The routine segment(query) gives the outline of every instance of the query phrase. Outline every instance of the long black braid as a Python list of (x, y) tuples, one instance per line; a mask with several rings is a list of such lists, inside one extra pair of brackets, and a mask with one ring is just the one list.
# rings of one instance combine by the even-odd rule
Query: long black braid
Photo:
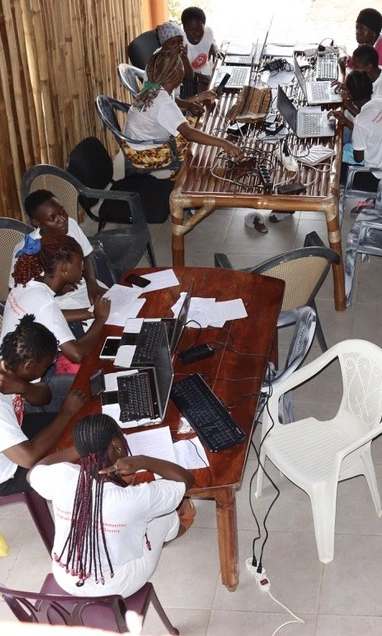
[[(118, 426), (114, 419), (107, 415), (101, 414), (95, 414), (83, 418), (76, 423), (73, 432), (73, 442), (80, 455), (80, 470), (73, 507), (71, 526), (60, 555), (55, 554), (54, 558), (67, 572), (79, 578), (76, 586), (82, 586), (88, 577), (92, 576), (96, 582), (105, 583), (101, 557), (101, 546), (103, 549), (108, 563), (111, 579), (114, 573), (109, 553), (103, 523), (103, 491), (105, 481), (110, 481), (110, 476), (98, 474), (100, 470), (110, 465), (110, 460), (107, 453), (108, 448), (113, 438), (120, 437), (128, 449)], [(112, 477), (112, 481), (121, 486), (127, 486), (119, 477)], [(66, 550), (66, 556), (62, 558)]]
[(52, 332), (43, 325), (35, 321), (35, 316), (31, 314), (26, 314), (21, 319), (13, 332), (10, 332), (5, 335), (0, 348), (0, 357), (5, 361), (9, 368), (15, 371), (22, 362), (29, 359), (40, 360), (49, 355), (53, 357), (57, 352), (58, 343)]

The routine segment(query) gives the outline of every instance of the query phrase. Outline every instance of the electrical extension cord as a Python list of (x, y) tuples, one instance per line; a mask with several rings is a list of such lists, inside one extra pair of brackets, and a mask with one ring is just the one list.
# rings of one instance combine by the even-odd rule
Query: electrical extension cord
[(263, 567), (261, 573), (258, 572), (256, 567), (252, 565), (252, 556), (246, 560), (246, 567), (251, 576), (255, 578), (257, 585), (262, 592), (269, 592), (271, 585), (269, 579), (267, 578), (265, 569)]
[(279, 148), (275, 148), (274, 153), (275, 157), (281, 162), (288, 171), (293, 172), (297, 172), (298, 170), (298, 164), (296, 159), (289, 154), (285, 154), (284, 150)]

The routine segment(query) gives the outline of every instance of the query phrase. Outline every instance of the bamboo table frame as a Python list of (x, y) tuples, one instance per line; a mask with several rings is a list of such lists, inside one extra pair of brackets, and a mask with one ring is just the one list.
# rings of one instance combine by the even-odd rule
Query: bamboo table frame
[[(170, 198), (172, 229), (172, 256), (174, 265), (185, 265), (184, 244), (184, 236), (217, 208), (227, 208), (236, 207), (290, 211), (300, 210), (309, 211), (319, 211), (325, 213), (329, 245), (341, 255), (341, 263), (333, 265), (334, 291), (334, 304), (337, 311), (345, 311), (345, 293), (341, 238), (338, 207), (339, 203), (339, 185), (342, 151), (342, 126), (337, 126), (335, 138), (304, 140), (311, 145), (319, 143), (326, 146), (334, 151), (333, 160), (326, 162), (327, 168), (320, 179), (315, 178), (317, 170), (300, 164), (298, 175), (292, 175), (293, 180), (309, 184), (305, 193), (301, 195), (288, 195), (266, 194), (255, 169), (244, 177), (238, 170), (229, 165), (229, 161), (219, 158), (220, 149), (194, 144), (177, 177)], [(202, 125), (203, 130), (221, 137), (227, 126), (226, 114), (234, 102), (236, 95), (228, 93), (223, 95), (219, 103), (212, 112), (208, 113)], [(271, 158), (273, 146), (262, 141), (261, 145), (267, 159), (267, 163), (272, 162), (272, 174), (274, 183), (284, 183), (291, 179), (291, 175), (275, 157)], [(250, 124), (244, 140), (245, 147), (256, 152), (259, 142), (258, 134), (259, 129)], [(304, 144), (293, 135), (288, 141), (289, 148), (296, 149)], [(195, 214), (189, 219), (185, 219), (185, 210), (189, 208), (197, 208)], [(256, 169), (256, 158), (252, 164)], [(239, 183), (230, 181), (238, 178)]]
[[(241, 443), (216, 453), (207, 452), (209, 467), (193, 471), (196, 480), (189, 493), (192, 497), (214, 500), (216, 505), (217, 533), (222, 582), (230, 592), (236, 590), (239, 578), (236, 509), (236, 491), (240, 488), (252, 436), (259, 395), (268, 359), (277, 362), (277, 342), (276, 329), (284, 291), (284, 282), (278, 279), (238, 271), (208, 268), (174, 268), (180, 285), (143, 295), (147, 299), (139, 315), (148, 317), (169, 316), (171, 307), (178, 298), (181, 291), (187, 290), (193, 281), (193, 295), (204, 297), (214, 296), (218, 301), (236, 298), (242, 298), (248, 314), (246, 318), (226, 322), (225, 329), (204, 329), (199, 331), (198, 344), (205, 342), (221, 343), (212, 357), (186, 366), (175, 356), (174, 363), (175, 380), (191, 373), (200, 372), (223, 403), (229, 405), (232, 416), (246, 434), (246, 439)], [(98, 360), (105, 336), (121, 334), (121, 327), (105, 326), (98, 344), (83, 361), (72, 387), (84, 392), (88, 400), (75, 419), (102, 410), (100, 397), (90, 398), (89, 376), (101, 367), (107, 373), (115, 371), (111, 360)], [(169, 425), (173, 439), (178, 437), (179, 412), (170, 400), (163, 425)], [(71, 446), (74, 418), (66, 428), (57, 445), (56, 451)], [(181, 350), (193, 346), (198, 330), (186, 328), (180, 342)], [(146, 269), (132, 270), (142, 275), (154, 270)], [(153, 478), (147, 474), (143, 477), (138, 476), (137, 481)], [(138, 429), (129, 429), (125, 432), (130, 432)]]

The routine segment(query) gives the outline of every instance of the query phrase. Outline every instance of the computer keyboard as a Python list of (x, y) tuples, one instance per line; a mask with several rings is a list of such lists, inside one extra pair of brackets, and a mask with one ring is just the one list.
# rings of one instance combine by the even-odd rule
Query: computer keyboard
[(159, 348), (162, 342), (164, 325), (159, 321), (154, 321), (152, 322), (143, 322), (141, 330), (137, 337), (136, 348), (132, 361), (131, 366), (152, 364), (155, 362)]
[(304, 112), (303, 114), (301, 130), (301, 136), (306, 137), (319, 135), (322, 131), (322, 113), (308, 113)]
[(216, 452), (237, 444), (245, 440), (245, 434), (236, 424), (226, 409), (204, 381), (199, 374), (193, 374), (172, 385), (171, 398), (181, 412), (195, 431), (205, 446), (212, 452)]
[(329, 102), (331, 98), (330, 83), (324, 82), (312, 82), (310, 85), (313, 99), (316, 101)]
[(118, 393), (118, 400), (120, 407), (120, 421), (123, 422), (138, 420), (145, 418), (153, 419), (155, 417), (150, 382), (149, 372), (141, 371), (130, 375), (117, 377)]
[(327, 80), (332, 81), (337, 79), (338, 73), (338, 58), (336, 54), (328, 54), (321, 56), (317, 56), (316, 67), (316, 80)]

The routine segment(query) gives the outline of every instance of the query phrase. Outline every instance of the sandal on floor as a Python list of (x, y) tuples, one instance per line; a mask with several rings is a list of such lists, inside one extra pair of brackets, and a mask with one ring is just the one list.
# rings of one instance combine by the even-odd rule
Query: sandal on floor
[(254, 229), (261, 233), (265, 234), (268, 233), (268, 229), (264, 223), (263, 220), (258, 217), (255, 217), (253, 221), (253, 225)]
[(375, 204), (375, 199), (371, 198), (369, 198), (363, 201), (359, 201), (355, 207), (351, 209), (350, 214), (353, 216), (357, 216), (361, 208), (365, 207), (374, 208)]

